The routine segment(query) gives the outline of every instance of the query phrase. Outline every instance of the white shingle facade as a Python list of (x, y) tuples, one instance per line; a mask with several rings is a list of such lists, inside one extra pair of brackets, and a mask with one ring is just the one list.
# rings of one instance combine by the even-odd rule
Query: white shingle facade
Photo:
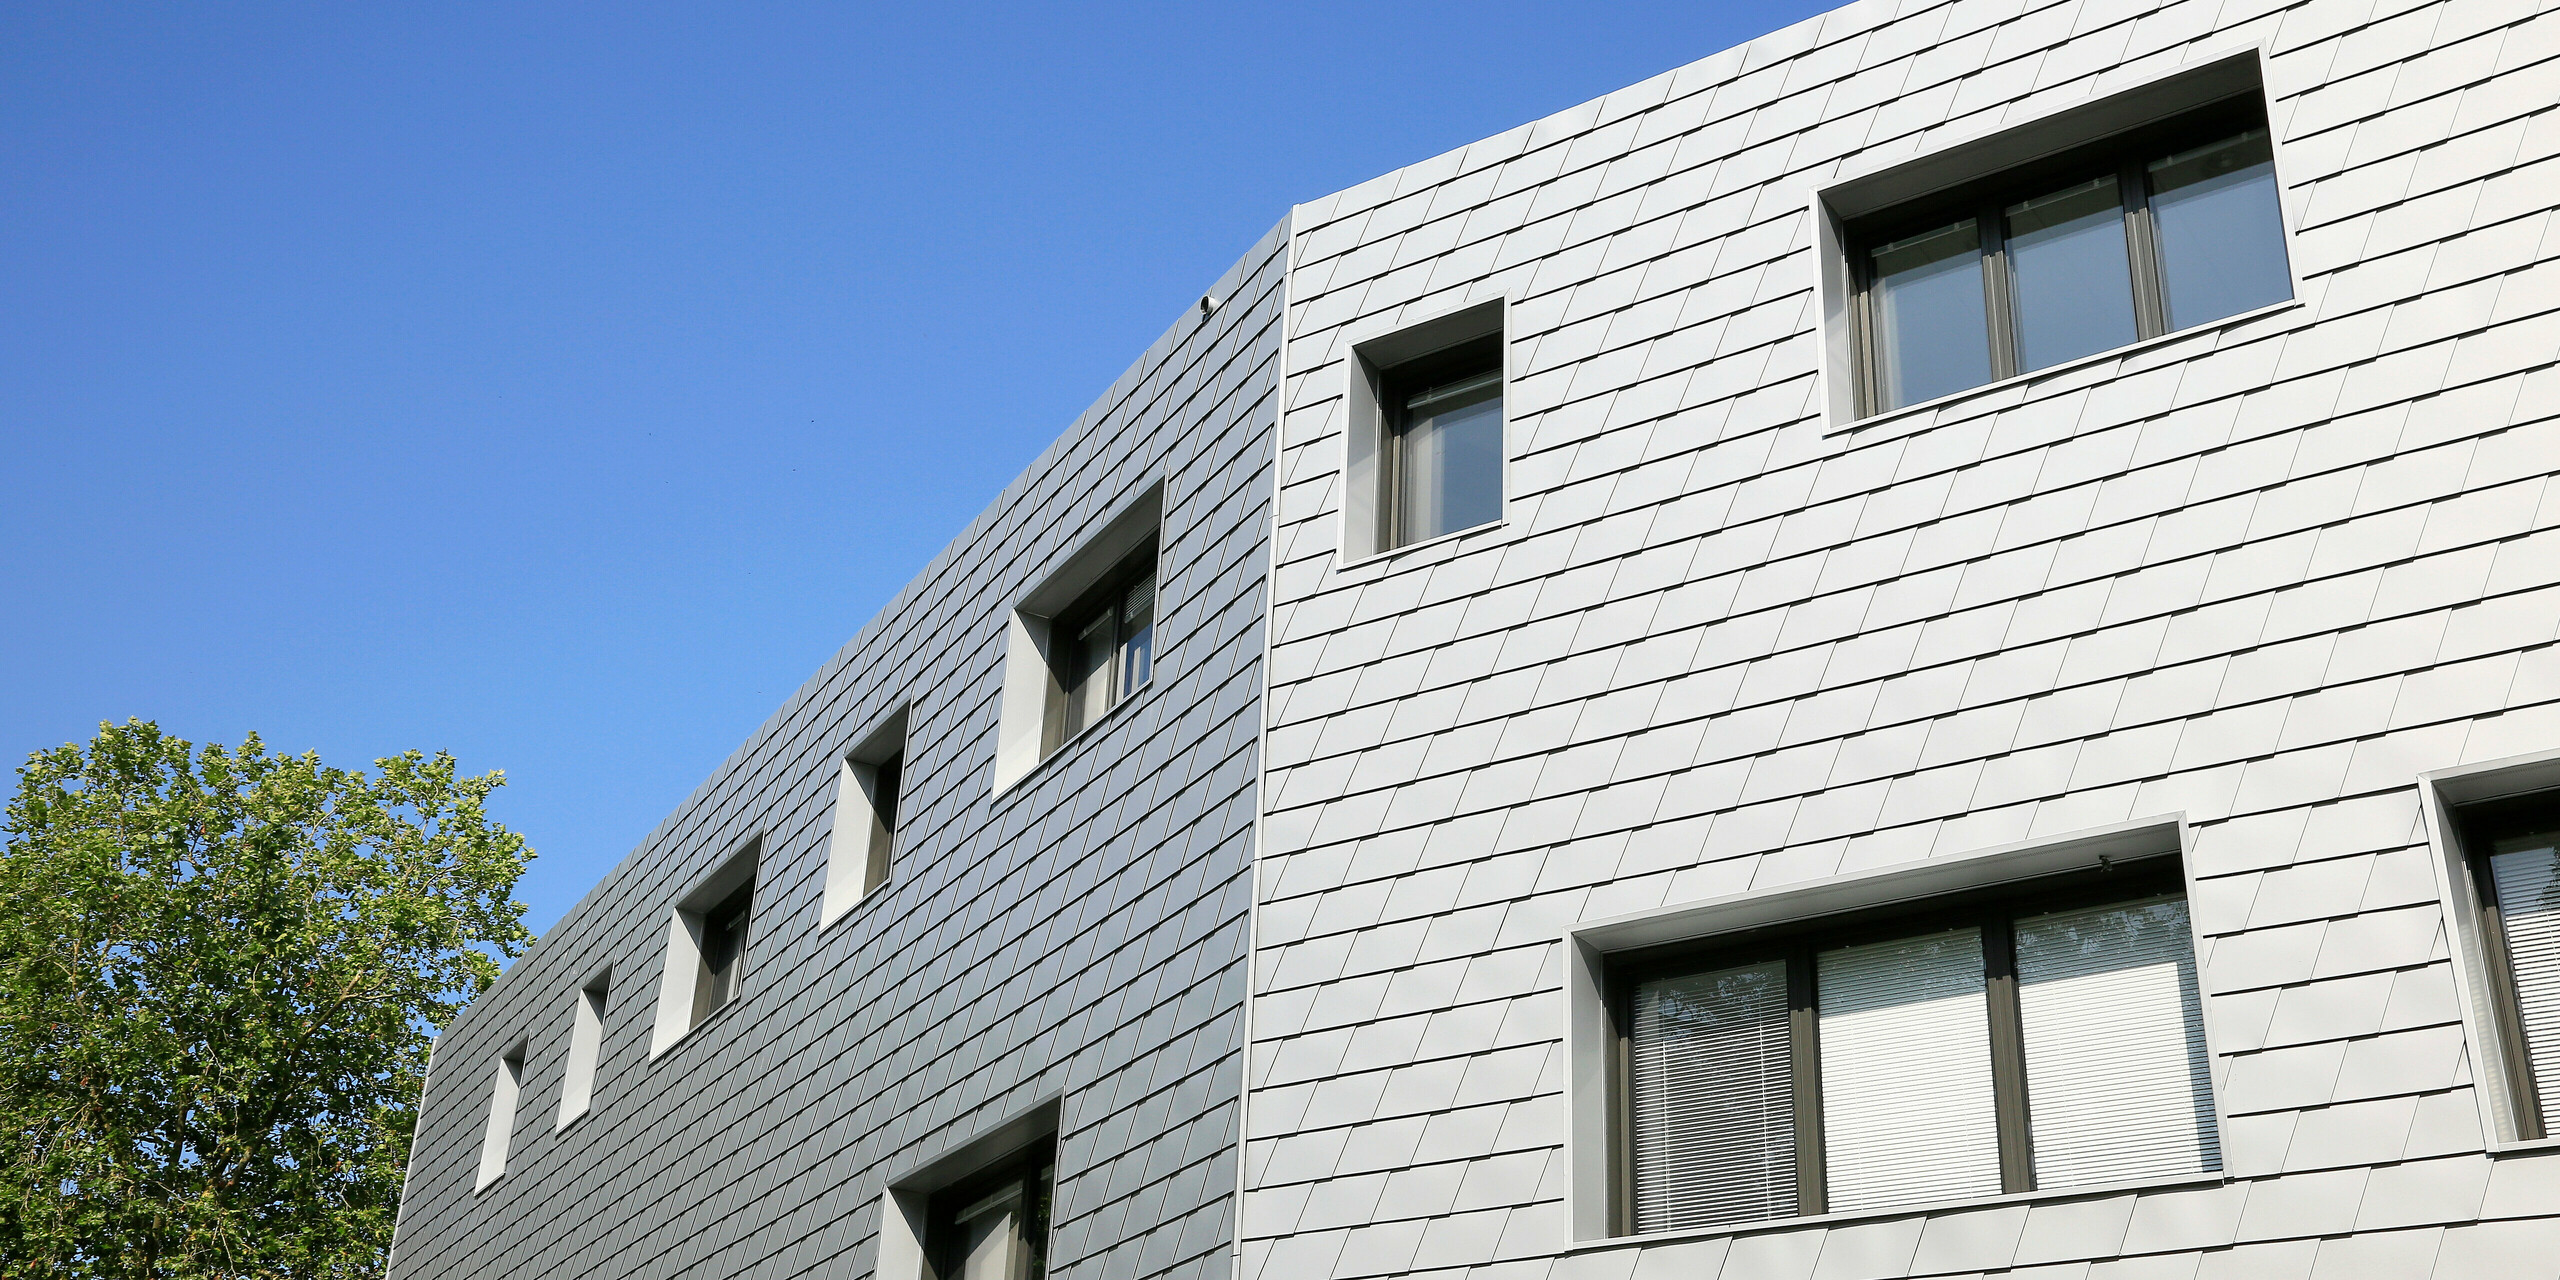
[[(888, 1194), (1045, 1115), (1058, 1134), (1051, 1275), (1484, 1280), (2560, 1276), (2560, 1144), (2537, 1137), (2491, 913), (2467, 880), (2469, 814), (2560, 776), (2560, 32), (2548, 0), (1909, 1), (1857, 4), (1297, 209), (1002, 498), (440, 1043), (402, 1223), (396, 1275), (924, 1276)], [(2132, 866), (2184, 891), (2204, 1167), (1937, 1201), (1633, 1233), (1613, 1018), (1629, 956), (2007, 886), (2103, 882)], [(2270, 135), (2292, 297), (1904, 408), (1863, 415), (1852, 226), (1876, 208), (2244, 89)], [(1018, 780), (1008, 619), (1129, 499), (1162, 482), (1157, 683)], [(1502, 520), (1379, 554), (1379, 353), (1499, 329)], [(764, 837), (747, 991), (721, 1039), (647, 1051), (668, 912), (743, 838)], [(819, 923), (838, 758), (899, 702), (909, 705), (911, 806), (889, 897)], [(592, 1116), (552, 1132), (578, 983), (612, 967)], [(504, 1177), (474, 1193), (492, 1063), (524, 1045), (522, 1107)]]
[[(1621, 92), (1299, 208), (1293, 221), (1241, 1249), (1246, 1276), (1659, 1277), (2552, 1275), (2560, 1268), (2560, 1154), (2500, 1141), (2481, 1101), (2418, 775), (2560, 746), (2560, 261), (2560, 14), (2535, 3), (1953, 3), (1855, 4)], [(2224, 1169), (2206, 1180), (1617, 1239), (1576, 1213), (1598, 1134), (1577, 1120), (1569, 930), (1605, 919), (2148, 822), (2184, 843)], [(1827, 378), (1820, 191), (2236, 56), (2260, 62), (2298, 294), (2293, 303), (1857, 425)], [(1506, 523), (1379, 561), (1340, 560), (1346, 347), (1369, 333), (1497, 297), (1507, 305), (1510, 488)]]

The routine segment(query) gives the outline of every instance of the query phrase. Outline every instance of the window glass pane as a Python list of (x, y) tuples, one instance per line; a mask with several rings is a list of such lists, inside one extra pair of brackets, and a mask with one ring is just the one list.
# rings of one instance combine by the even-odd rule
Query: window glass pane
[(1635, 1148), (1635, 1230), (1645, 1232), (1791, 1216), (1798, 1208), (1786, 970), (1783, 960), (1754, 965), (1642, 983), (1635, 988), (1631, 1032), (1631, 1095)]
[(1979, 929), (1970, 928), (1822, 952), (1815, 958), (1828, 1209), (1833, 1213), (2002, 1192), (1982, 947)]
[(1407, 399), (1396, 459), (1398, 544), (1412, 543), (1495, 521), (1501, 517), (1502, 421), (1502, 376), (1497, 369), (1428, 389)]
[(1095, 720), (1110, 707), (1110, 673), (1115, 644), (1113, 611), (1106, 609), (1101, 615), (1082, 624), (1069, 639), (1058, 667), (1064, 695), (1063, 736), (1071, 736)]
[(2031, 371), (2132, 342), (2138, 337), (2118, 180), (2111, 174), (2007, 208), (2008, 251), (2016, 313), (2019, 370)]
[(2211, 145), (2160, 159), (2150, 163), (2151, 207), (2156, 227), (2169, 328), (2185, 328), (2281, 301), (2291, 296), (2268, 133), (2260, 128)]
[(2219, 1168), (2218, 1141), (2187, 907), (2183, 898), (2173, 897), (2037, 916), (2017, 921), (2015, 939), (2035, 1185), (2047, 1189), (2174, 1177)]
[(961, 1238), (955, 1244), (954, 1280), (1018, 1280), (1014, 1263), (1015, 1244), (1019, 1232), (1016, 1221), (1021, 1199), (1017, 1188), (1009, 1188), (961, 1211), (956, 1218)]
[(2537, 1090), (2560, 1078), (2560, 852), (2551, 833), (2544, 832), (2493, 840), (2489, 858), (2492, 888), (2515, 985), (2527, 1066)]
[(1873, 281), (1868, 294), (1872, 318), (1877, 410), (1896, 408), (1989, 382), (1991, 374), (1979, 237), (1975, 221), (1967, 220), (1878, 247), (1873, 252)]
[(1152, 666), (1152, 619), (1155, 600), (1155, 578), (1151, 573), (1130, 589), (1121, 601), (1120, 656), (1117, 697), (1125, 698), (1150, 682)]
[(892, 866), (902, 783), (903, 753), (890, 755), (873, 767), (871, 798), (873, 821), (866, 860), (864, 888), (867, 892), (885, 882)]

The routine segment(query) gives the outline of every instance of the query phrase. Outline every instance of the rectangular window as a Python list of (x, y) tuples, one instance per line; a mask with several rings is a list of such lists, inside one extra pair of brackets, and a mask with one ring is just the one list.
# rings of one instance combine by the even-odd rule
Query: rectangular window
[(902, 705), (880, 722), (841, 760), (827, 850), (827, 869), (822, 898), (821, 927), (831, 923), (890, 880), (895, 860), (903, 789), (909, 708)]
[(2560, 792), (2544, 791), (2519, 797), (2470, 805), (2458, 813), (2461, 844), (2475, 892), (2491, 988), (2490, 1008), (2501, 1050), (2497, 1066), (2506, 1078), (2508, 1096), (2514, 1100), (2516, 1139), (2539, 1140), (2551, 1132), (2546, 1090), (2560, 1078)]
[(1863, 413), (1884, 412), (2287, 300), (2291, 287), (2263, 100), (2254, 93), (1863, 216), (1845, 230), (1848, 255), (1859, 293), (1857, 361)]
[(489, 1111), (486, 1122), (474, 1192), (485, 1190), (506, 1172), (525, 1062), (526, 1044), (520, 1041), (501, 1055), (493, 1077)]
[(1620, 1229), (1642, 1233), (2173, 1177), (2220, 1167), (2188, 913), (2173, 858), (2168, 863), (2052, 878), (2029, 890), (2008, 889), (1752, 932), (1743, 939), (1612, 959), (1623, 1079)]
[(601, 1052), (604, 1016), (610, 981), (608, 973), (592, 979), (578, 993), (572, 1005), (573, 1024), (555, 1130), (563, 1129), (591, 1109), (594, 1083)]
[(702, 914), (698, 972), (695, 979), (692, 1022), (696, 1024), (725, 1006), (737, 996), (748, 953), (749, 928), (753, 904), (753, 882), (741, 886)]
[(1382, 508), (1388, 522), (1385, 547), (1404, 546), (1501, 520), (1503, 496), (1503, 381), (1501, 337), (1491, 334), (1386, 371), (1382, 387), (1387, 429), (1384, 440)]
[(1151, 681), (1156, 587), (1156, 542), (1151, 536), (1052, 621), (1050, 663), (1053, 679), (1043, 754), (1053, 751)]
[(1037, 1280), (1045, 1274), (1054, 1174), (1054, 1139), (1050, 1137), (1006, 1161), (999, 1167), (934, 1194), (928, 1215), (927, 1274), (939, 1280)]

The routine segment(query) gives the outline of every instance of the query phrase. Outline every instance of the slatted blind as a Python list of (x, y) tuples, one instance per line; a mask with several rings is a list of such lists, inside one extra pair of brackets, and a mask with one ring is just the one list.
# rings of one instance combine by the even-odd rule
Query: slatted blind
[(2221, 1165), (2187, 906), (2183, 898), (2168, 897), (2019, 919), (2014, 928), (2035, 1186), (2040, 1190), (2161, 1178), (2208, 1171)]
[(1783, 960), (1766, 963), (1640, 983), (1634, 990), (1630, 1040), (1636, 1231), (1647, 1232), (1790, 1216), (1797, 1205), (1786, 973)]
[(1980, 930), (1968, 928), (1818, 953), (1816, 983), (1829, 1208), (1834, 1213), (2002, 1192)]
[[(2560, 854), (2547, 835), (2495, 842), (2489, 860), (2494, 893), (2514, 981), (2528, 1067), (2543, 1098), (2560, 1087)], [(2554, 1116), (2546, 1100), (2542, 1105), (2547, 1128)]]

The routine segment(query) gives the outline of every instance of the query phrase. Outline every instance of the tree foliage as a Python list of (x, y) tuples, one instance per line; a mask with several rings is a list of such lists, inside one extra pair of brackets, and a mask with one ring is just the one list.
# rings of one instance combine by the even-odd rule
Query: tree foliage
[(504, 775), (462, 776), (449, 754), (385, 757), (373, 775), (325, 767), (315, 755), (270, 755), (254, 734), (237, 749), (193, 745), (136, 720), (28, 759), (0, 837), (0, 1138), (0, 1277), (377, 1277), (389, 1242), (433, 1029), (488, 985), (530, 938), (511, 893), (532, 851), (483, 809)]

